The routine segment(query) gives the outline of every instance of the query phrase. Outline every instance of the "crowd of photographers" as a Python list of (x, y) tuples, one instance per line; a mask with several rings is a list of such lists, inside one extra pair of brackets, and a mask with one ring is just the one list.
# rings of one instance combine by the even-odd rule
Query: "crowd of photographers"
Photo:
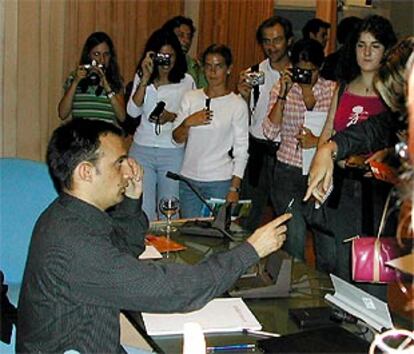
[[(220, 198), (232, 203), (242, 199), (251, 199), (252, 206), (249, 216), (242, 221), (245, 228), (253, 231), (260, 225), (265, 208), (270, 204), (276, 215), (282, 214), (288, 204), (292, 204), (293, 217), (289, 224), (285, 249), (296, 258), (305, 259), (305, 236), (310, 229), (315, 236), (316, 261), (318, 269), (333, 273), (339, 267), (336, 256), (343, 240), (335, 240), (337, 231), (326, 218), (326, 208), (316, 208), (314, 202), (302, 202), (307, 187), (308, 173), (304, 156), (320, 145), (319, 132), (339, 114), (346, 126), (356, 124), (386, 109), (374, 88), (374, 78), (387, 51), (397, 41), (391, 25), (384, 17), (375, 15), (364, 19), (353, 17), (346, 18), (338, 26), (337, 40), (343, 46), (325, 60), (324, 51), (328, 36), (330, 24), (316, 18), (307, 22), (302, 30), (303, 38), (295, 42), (290, 20), (279, 16), (272, 16), (261, 23), (256, 32), (256, 38), (266, 58), (239, 73), (237, 93), (232, 92), (228, 80), (232, 68), (233, 56), (228, 46), (215, 44), (206, 49), (200, 60), (192, 58), (189, 53), (195, 30), (192, 20), (181, 16), (174, 17), (149, 37), (137, 67), (133, 83), (125, 97), (113, 42), (104, 32), (91, 33), (84, 46), (78, 68), (71, 73), (65, 84), (65, 93), (59, 105), (59, 117), (101, 119), (124, 125), (126, 117), (136, 121), (130, 153), (144, 168), (144, 181), (143, 208), (151, 221), (160, 218), (158, 204), (164, 196), (179, 196), (184, 217), (200, 216), (202, 206), (186, 185), (166, 178), (167, 171), (181, 174), (200, 190), (205, 198)], [(361, 214), (362, 196), (358, 196), (349, 207)], [(339, 100), (352, 96), (349, 108), (345, 102), (336, 113)], [(350, 232), (360, 233), (364, 231), (359, 220)], [(350, 178), (360, 180), (368, 177), (359, 173), (350, 172)], [(363, 164), (371, 155), (362, 155)], [(375, 109), (371, 107), (371, 101), (378, 103)], [(350, 193), (362, 193), (355, 187)], [(335, 129), (330, 129), (329, 136), (335, 134)], [(345, 168), (353, 167), (345, 163)]]

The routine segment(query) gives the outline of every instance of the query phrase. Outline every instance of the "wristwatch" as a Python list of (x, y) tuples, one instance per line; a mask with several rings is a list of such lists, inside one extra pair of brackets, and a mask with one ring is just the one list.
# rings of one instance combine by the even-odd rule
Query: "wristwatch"
[(229, 191), (231, 192), (235, 192), (239, 193), (240, 192), (240, 188), (238, 187), (230, 186)]
[(111, 92), (107, 93), (107, 97), (110, 99), (116, 95), (117, 94), (113, 91), (109, 91)]

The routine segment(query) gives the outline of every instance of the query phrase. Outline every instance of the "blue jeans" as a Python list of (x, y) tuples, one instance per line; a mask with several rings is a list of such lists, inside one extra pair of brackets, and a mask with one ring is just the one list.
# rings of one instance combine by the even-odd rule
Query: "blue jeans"
[(184, 150), (181, 148), (160, 148), (143, 146), (133, 143), (130, 150), (129, 154), (139, 162), (144, 169), (143, 192), (143, 209), (150, 220), (158, 220), (157, 214), (164, 219), (162, 214), (158, 213), (158, 209), (159, 201), (164, 197), (173, 196), (178, 197), (179, 193), (179, 187), (178, 182), (165, 177), (168, 171), (179, 173), (182, 163)]
[[(181, 217), (186, 218), (190, 218), (197, 217), (201, 215), (201, 210), (204, 204), (200, 200), (197, 196), (185, 183), (180, 181), (179, 187), (180, 205), (181, 213)], [(202, 182), (188, 179), (191, 184), (197, 189), (206, 200), (212, 198), (216, 198), (225, 199), (229, 190), (231, 180), (220, 181)]]

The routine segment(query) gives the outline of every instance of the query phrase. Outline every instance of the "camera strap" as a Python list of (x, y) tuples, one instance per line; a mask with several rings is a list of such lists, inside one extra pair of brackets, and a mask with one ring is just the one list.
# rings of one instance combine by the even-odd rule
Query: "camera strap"
[[(259, 85), (257, 85), (253, 87), (253, 106), (251, 109), (251, 114), (252, 112), (252, 115), (256, 108), (260, 94)], [(251, 66), (251, 71), (254, 72), (258, 72), (259, 70), (259, 63), (255, 64), (256, 65)], [(251, 125), (251, 117), (249, 117), (249, 125)]]

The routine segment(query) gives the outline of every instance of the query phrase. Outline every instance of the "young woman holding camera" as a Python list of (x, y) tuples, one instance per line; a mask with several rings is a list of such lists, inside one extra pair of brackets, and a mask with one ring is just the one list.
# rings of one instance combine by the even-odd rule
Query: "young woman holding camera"
[[(318, 146), (324, 145), (335, 133), (366, 120), (371, 116), (386, 111), (386, 106), (374, 88), (374, 79), (388, 50), (395, 44), (397, 40), (391, 24), (386, 18), (376, 15), (363, 19), (358, 28), (348, 40), (345, 46), (337, 68), (337, 74), (340, 84), (332, 101), (329, 115), (319, 140)], [(382, 211), (390, 186), (383, 182), (367, 177), (365, 168), (370, 160), (382, 160), (386, 151), (380, 151), (373, 155), (353, 155), (344, 160), (338, 162), (334, 174), (334, 191), (327, 201), (327, 211), (332, 229), (335, 235), (335, 256), (336, 262), (335, 273), (346, 280), (351, 280), (350, 249), (351, 242), (344, 243), (343, 240), (357, 235), (366, 234), (373, 235), (377, 232)]]
[[(232, 67), (232, 54), (230, 49), (223, 45), (213, 44), (204, 51), (202, 58), (204, 71), (208, 84), (206, 88), (192, 91), (184, 95), (173, 134), (173, 138), (177, 143), (186, 145), (183, 165), (181, 172), (202, 194), (206, 199), (213, 198), (225, 199), (229, 202), (238, 202), (240, 186), (248, 156), (248, 109), (245, 101), (229, 89), (228, 80)], [(181, 215), (186, 218), (200, 216), (203, 204), (185, 183), (180, 182), (180, 193)]]
[(323, 121), (326, 117), (336, 84), (320, 77), (319, 72), (324, 60), (323, 46), (317, 41), (310, 39), (303, 39), (296, 42), (292, 47), (291, 60), (293, 67), (285, 70), (282, 76), (273, 88), (270, 94), (269, 109), (270, 113), (263, 123), (264, 135), (273, 141), (280, 133), (281, 139), (281, 144), (276, 154), (277, 158), (274, 170), (271, 198), (277, 215), (282, 214), (290, 201), (294, 198), (292, 217), (288, 224), (288, 235), (284, 247), (293, 257), (305, 260), (305, 239), (307, 228), (311, 227), (315, 235), (316, 263), (318, 270), (330, 271), (332, 267), (332, 258), (325, 250), (333, 248), (332, 236), (329, 230), (324, 227), (325, 218), (322, 210), (317, 210), (312, 206), (301, 203), (307, 184), (307, 177), (303, 174), (302, 165), (303, 150), (316, 147), (318, 139), (310, 130), (304, 126), (305, 119)]
[(58, 108), (59, 117), (64, 120), (71, 114), (73, 118), (83, 118), (96, 119), (110, 121), (116, 124), (125, 120), (125, 107), (122, 76), (121, 78), (115, 49), (111, 39), (105, 32), (95, 32), (88, 37), (83, 48), (78, 68), (70, 74), (64, 86), (65, 93), (60, 102)]
[(157, 30), (150, 37), (147, 42), (142, 56), (137, 67), (137, 72), (135, 76), (131, 95), (127, 107), (128, 114), (134, 118), (141, 116), (141, 122), (136, 131), (130, 153), (145, 169), (144, 179), (143, 208), (150, 220), (157, 220), (159, 201), (164, 197), (178, 197), (179, 191), (178, 182), (165, 177), (167, 171), (178, 173), (181, 166), (184, 152), (182, 147), (173, 143), (172, 138), (173, 123), (184, 93), (195, 88), (194, 79), (186, 73), (187, 69), (185, 56), (176, 35), (172, 32)]

